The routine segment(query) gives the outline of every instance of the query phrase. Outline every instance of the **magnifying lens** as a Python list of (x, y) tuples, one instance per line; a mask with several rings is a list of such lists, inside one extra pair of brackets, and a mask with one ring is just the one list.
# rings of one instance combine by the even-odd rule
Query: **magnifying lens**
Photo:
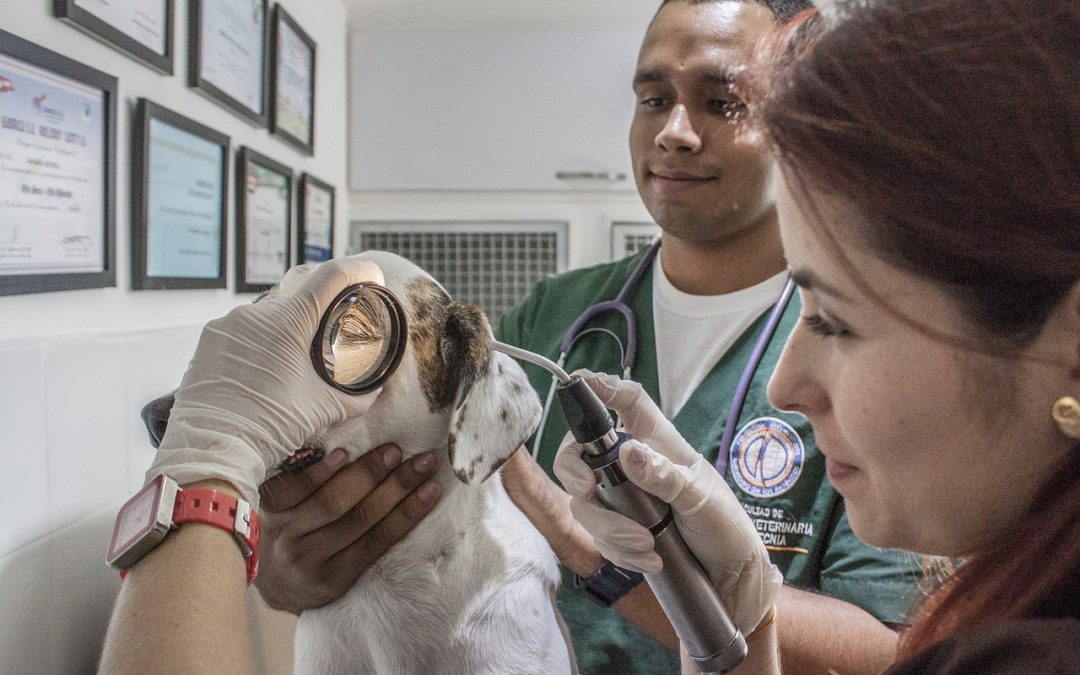
[(379, 388), (391, 377), (400, 363), (407, 345), (407, 325), (405, 313), (398, 299), (385, 287), (371, 283), (362, 283), (348, 287), (336, 296), (322, 317), (311, 347), (312, 362), (318, 375), (330, 385), (344, 392), (355, 395), (366, 394)]

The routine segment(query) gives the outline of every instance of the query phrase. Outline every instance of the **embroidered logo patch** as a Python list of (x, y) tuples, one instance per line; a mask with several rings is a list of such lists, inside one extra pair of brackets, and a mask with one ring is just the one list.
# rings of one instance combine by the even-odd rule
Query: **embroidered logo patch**
[(762, 417), (753, 420), (744, 426), (734, 439), (730, 453), (730, 464), (732, 476), (739, 487), (748, 494), (760, 498), (770, 498), (783, 494), (792, 488), (801, 474), (804, 457), (804, 446), (801, 438), (793, 427), (778, 418)]

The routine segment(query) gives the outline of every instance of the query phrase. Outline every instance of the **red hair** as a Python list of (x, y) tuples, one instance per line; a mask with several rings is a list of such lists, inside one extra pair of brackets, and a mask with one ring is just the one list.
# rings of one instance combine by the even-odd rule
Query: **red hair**
[[(804, 197), (812, 192), (841, 196), (864, 215), (857, 232), (841, 233), (828, 223), (817, 223), (835, 243), (853, 237), (893, 265), (940, 285), (979, 333), (964, 344), (991, 351), (1016, 351), (1031, 341), (1080, 277), (1080, 5), (1067, 1), (872, 0), (855, 3), (839, 1), (833, 5), (856, 7), (844, 18), (804, 12), (766, 43), (763, 53), (772, 59), (750, 93), (756, 119), (771, 140), (784, 173)], [(1007, 618), (1077, 616), (1080, 606), (1080, 449), (1075, 446), (1066, 466), (1060, 467), (1033, 501), (1029, 516), (973, 555), (922, 606), (900, 647), (907, 656), (966, 627)], [(865, 279), (859, 280), (865, 291), (884, 302)]]

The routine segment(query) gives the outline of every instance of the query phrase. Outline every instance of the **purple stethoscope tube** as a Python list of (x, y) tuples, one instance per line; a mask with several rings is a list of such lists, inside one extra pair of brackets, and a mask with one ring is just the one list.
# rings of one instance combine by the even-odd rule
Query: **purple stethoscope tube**
[[(601, 314), (612, 311), (623, 315), (627, 325), (627, 342), (622, 354), (622, 363), (624, 378), (628, 376), (635, 363), (637, 342), (636, 318), (627, 301), (658, 254), (661, 241), (657, 240), (645, 254), (613, 300), (597, 303), (584, 310), (567, 330), (560, 344), (560, 366), (564, 363), (574, 343), (582, 334), (587, 324)], [(769, 315), (756, 340), (752, 353), (744, 368), (733, 396), (719, 447), (715, 467), (722, 475), (726, 472), (736, 429), (751, 384), (766, 350), (775, 336), (782, 316), (794, 294), (795, 284), (789, 275), (782, 290), (773, 305)], [(545, 414), (538, 433), (542, 433), (547, 410), (549, 406), (545, 406)], [(538, 436), (534, 452), (540, 447)]]

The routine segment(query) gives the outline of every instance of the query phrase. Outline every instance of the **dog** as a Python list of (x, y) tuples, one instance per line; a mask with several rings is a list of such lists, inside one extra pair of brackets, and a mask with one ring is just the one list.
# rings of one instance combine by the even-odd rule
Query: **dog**
[[(400, 447), (403, 459), (434, 448), (444, 455), (436, 476), (443, 494), (432, 512), (363, 574), (339, 601), (300, 614), (295, 640), (295, 668), (297, 673), (367, 673), (386, 675), (430, 673), (511, 674), (556, 674), (577, 672), (570, 641), (554, 601), (559, 579), (558, 562), (546, 541), (506, 495), (497, 469), (517, 450), (539, 422), (540, 404), (521, 367), (509, 357), (489, 349), (493, 333), (479, 308), (455, 302), (435, 280), (417, 266), (393, 253), (370, 251), (356, 256), (377, 263), (384, 273), (385, 285), (404, 307), (408, 328), (407, 347), (398, 367), (365, 414), (321, 431), (304, 443), (305, 448), (326, 451), (344, 447), (352, 460), (389, 441)], [(160, 399), (143, 410), (151, 435), (160, 439), (168, 406)], [(302, 267), (292, 269), (268, 295), (291, 293), (302, 284), (311, 268)]]

